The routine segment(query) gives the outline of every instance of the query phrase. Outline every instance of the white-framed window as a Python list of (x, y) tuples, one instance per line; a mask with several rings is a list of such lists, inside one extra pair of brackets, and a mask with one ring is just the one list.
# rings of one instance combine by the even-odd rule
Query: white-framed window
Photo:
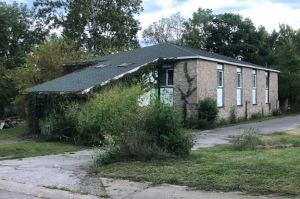
[(161, 102), (168, 105), (173, 106), (174, 96), (174, 70), (172, 66), (165, 66), (159, 70), (158, 75), (158, 81), (159, 85), (158, 92), (158, 97)]
[(221, 64), (217, 64), (217, 106), (219, 107), (223, 107), (224, 105), (224, 66)]
[(252, 70), (252, 104), (255, 105), (257, 104), (257, 72), (256, 70)]
[(269, 72), (265, 72), (265, 103), (269, 103), (269, 91), (270, 77), (270, 73)]
[(239, 66), (237, 69), (237, 74), (236, 72), (237, 77), (236, 82), (237, 80), (236, 85), (236, 102), (237, 106), (242, 106), (242, 81), (243, 81), (242, 78), (242, 70)]

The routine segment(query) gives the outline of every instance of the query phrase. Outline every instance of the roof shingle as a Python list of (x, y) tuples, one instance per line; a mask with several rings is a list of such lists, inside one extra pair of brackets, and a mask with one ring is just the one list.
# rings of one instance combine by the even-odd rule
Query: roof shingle
[[(216, 60), (220, 62), (230, 62), (238, 65), (257, 68), (263, 68), (263, 67), (250, 63), (217, 54), (211, 53), (198, 49), (179, 46), (172, 44), (159, 44), (153, 46), (141, 48), (129, 51), (104, 56), (99, 59), (103, 60), (99, 63), (74, 72), (35, 86), (26, 90), (25, 92), (62, 92), (72, 93), (77, 92), (81, 92), (85, 90), (101, 84), (123, 74), (138, 68), (139, 67), (158, 59), (165, 59), (178, 58), (183, 59), (187, 58), (198, 57)], [(119, 66), (125, 63), (129, 63), (125, 66)], [(264, 68), (266, 70), (270, 70), (272, 69)]]

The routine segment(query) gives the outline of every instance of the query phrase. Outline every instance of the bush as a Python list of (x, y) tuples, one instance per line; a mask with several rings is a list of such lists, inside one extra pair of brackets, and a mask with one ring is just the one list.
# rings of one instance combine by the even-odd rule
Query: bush
[(64, 105), (59, 105), (62, 106), (58, 109), (64, 110), (60, 112), (56, 110), (52, 112), (49, 116), (45, 121), (41, 121), (41, 133), (45, 136), (51, 139), (56, 139), (74, 143), (77, 144), (81, 139), (79, 136), (77, 128), (77, 124), (78, 122), (77, 117), (80, 110), (80, 106), (77, 104), (72, 104), (65, 107), (62, 107)]
[(181, 128), (181, 123), (182, 124), (180, 115), (174, 107), (171, 107), (159, 102), (156, 102), (146, 108), (144, 116), (144, 129), (148, 135), (154, 138), (155, 143), (161, 148), (166, 150), (168, 152), (177, 155), (188, 155), (192, 146), (192, 142), (190, 138), (184, 135), (184, 133)]
[(43, 134), (44, 134), (51, 138), (70, 141), (76, 144), (89, 145), (98, 145), (103, 144), (104, 138), (107, 135), (111, 135), (115, 137), (120, 137), (119, 135), (125, 132), (131, 126), (127, 123), (122, 122), (128, 113), (133, 114), (138, 111), (138, 100), (143, 90), (138, 86), (129, 87), (115, 86), (113, 88), (109, 88), (94, 96), (96, 97), (82, 106), (75, 104), (69, 105), (61, 108), (63, 111), (51, 113), (42, 126)]
[[(129, 159), (147, 160), (164, 158), (178, 156), (188, 155), (192, 146), (192, 142), (190, 138), (184, 135), (184, 133), (181, 129), (181, 118), (175, 109), (159, 102), (156, 102), (147, 107), (140, 107), (138, 112), (126, 114), (126, 118), (121, 121), (128, 126), (122, 135), (117, 137), (116, 146), (121, 148), (122, 153), (118, 161), (124, 160), (124, 158)], [(104, 154), (103, 151), (97, 158), (100, 160), (96, 160), (98, 166), (107, 163), (106, 158), (112, 156), (117, 158), (119, 153), (112, 153), (110, 147)]]
[(159, 102), (154, 102), (147, 107), (141, 107), (137, 105), (143, 90), (139, 86), (127, 87), (116, 86), (106, 90), (82, 106), (76, 104), (67, 106), (59, 113), (52, 113), (44, 124), (43, 132), (50, 137), (57, 139), (63, 139), (74, 142), (75, 144), (94, 145), (101, 145), (102, 149), (96, 159), (96, 165), (108, 164), (108, 163), (126, 158), (132, 158), (144, 160), (149, 160), (155, 158), (161, 158), (169, 156), (175, 156), (188, 155), (192, 146), (192, 142), (190, 138), (184, 135), (180, 116), (174, 108), (163, 104)]
[(171, 156), (170, 155), (165, 149), (158, 146), (152, 136), (148, 134), (144, 131), (139, 131), (141, 132), (130, 132), (124, 139), (122, 143), (123, 148), (127, 151), (128, 155), (128, 158), (130, 158), (142, 160), (146, 160), (159, 159), (167, 157)]
[(118, 137), (125, 132), (126, 132), (130, 125), (124, 121), (128, 114), (135, 114), (138, 110), (138, 102), (139, 98), (142, 93), (141, 87), (137, 86), (128, 87), (120, 86), (115, 86), (96, 95), (95, 99), (92, 100), (83, 106), (78, 117), (78, 129), (80, 133), (89, 136), (88, 140), (89, 139), (97, 141), (98, 137), (103, 140), (104, 135), (109, 134)]
[(230, 112), (230, 123), (236, 123), (237, 121), (236, 111), (235, 108), (232, 108)]
[(276, 109), (272, 111), (272, 116), (277, 116), (282, 115), (282, 113), (280, 109)]
[(127, 155), (125, 151), (118, 146), (110, 145), (106, 145), (108, 146), (103, 147), (97, 152), (95, 157), (94, 160), (94, 164), (96, 167), (99, 166), (105, 165), (125, 159)]
[(256, 114), (252, 114), (251, 119), (259, 119), (263, 117), (264, 116), (260, 113), (254, 113)]
[(190, 123), (190, 127), (196, 127), (200, 129), (206, 129), (211, 128), (214, 126), (218, 116), (218, 110), (217, 105), (215, 100), (210, 98), (205, 98), (205, 99), (198, 102), (197, 109), (198, 111), (196, 116), (191, 116), (188, 123)]
[(242, 134), (238, 136), (234, 139), (233, 144), (234, 148), (238, 150), (255, 150), (258, 145), (262, 144), (262, 142), (259, 137), (257, 129), (249, 128), (251, 129), (245, 129)]

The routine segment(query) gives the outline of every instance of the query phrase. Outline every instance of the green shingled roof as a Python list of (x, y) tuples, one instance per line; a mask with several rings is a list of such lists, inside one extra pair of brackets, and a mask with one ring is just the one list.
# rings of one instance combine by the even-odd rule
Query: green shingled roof
[[(235, 59), (217, 54), (211, 53), (198, 49), (189, 48), (171, 44), (159, 44), (153, 46), (141, 48), (129, 51), (104, 56), (99, 58), (99, 62), (94, 65), (85, 68), (63, 76), (41, 84), (35, 86), (26, 90), (27, 93), (36, 92), (40, 93), (47, 92), (53, 92), (74, 93), (88, 91), (95, 86), (103, 84), (115, 78), (115, 79), (126, 73), (137, 70), (141, 66), (146, 65), (158, 59), (189, 59), (198, 57), (199, 58), (211, 60), (216, 60), (219, 62), (228, 62), (247, 67), (261, 68), (263, 67), (257, 65)], [(119, 66), (123, 64), (127, 66)], [(265, 68), (265, 70), (271, 70), (266, 68)]]

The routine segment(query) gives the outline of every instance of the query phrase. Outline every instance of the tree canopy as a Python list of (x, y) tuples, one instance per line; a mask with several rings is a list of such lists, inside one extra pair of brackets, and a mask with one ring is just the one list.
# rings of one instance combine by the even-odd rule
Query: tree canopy
[(0, 61), (5, 68), (12, 68), (21, 66), (25, 61), (26, 54), (30, 52), (32, 47), (36, 44), (41, 43), (45, 38), (48, 32), (38, 23), (34, 23), (34, 17), (33, 12), (29, 9), (23, 4), (19, 4), (15, 3), (9, 4), (0, 1)]
[(146, 44), (150, 44), (167, 43), (171, 42), (174, 43), (182, 44), (182, 35), (183, 35), (185, 19), (179, 14), (181, 13), (176, 13), (167, 18), (162, 18), (158, 21), (153, 23), (147, 28), (143, 31), (142, 35), (144, 39)]
[(38, 19), (49, 26), (51, 28), (63, 28), (63, 36), (76, 42), (80, 47), (84, 47), (89, 53), (99, 55), (107, 54), (116, 51), (131, 49), (135, 48), (139, 46), (137, 39), (137, 33), (140, 29), (138, 20), (134, 19), (134, 15), (138, 14), (142, 11), (141, 0), (124, 0), (120, 1), (112, 0), (64, 0), (66, 1), (56, 0), (52, 1), (48, 0), (36, 0), (34, 4)]
[[(84, 58), (88, 55), (102, 55), (135, 48), (139, 46), (137, 35), (141, 25), (136, 18), (143, 10), (140, 0), (35, 0), (32, 10), (23, 4), (14, 3), (8, 4), (0, 0), (0, 110), (1, 117), (21, 91), (28, 87), (57, 77), (63, 74), (60, 65), (66, 62)], [(267, 67), (272, 67), (281, 71), (279, 75), (279, 98), (282, 104), (287, 98), (293, 109), (300, 109), (300, 30), (295, 30), (287, 25), (280, 25), (279, 30), (268, 32), (264, 26), (256, 27), (249, 18), (244, 18), (240, 15), (231, 13), (216, 14), (212, 10), (199, 8), (190, 18), (186, 19), (179, 13), (175, 13), (169, 17), (165, 17), (149, 25), (142, 33), (142, 37), (147, 45), (152, 44), (171, 42), (181, 45), (198, 48), (232, 57), (242, 56), (244, 60)], [(54, 32), (59, 32), (55, 39), (50, 35)]]

